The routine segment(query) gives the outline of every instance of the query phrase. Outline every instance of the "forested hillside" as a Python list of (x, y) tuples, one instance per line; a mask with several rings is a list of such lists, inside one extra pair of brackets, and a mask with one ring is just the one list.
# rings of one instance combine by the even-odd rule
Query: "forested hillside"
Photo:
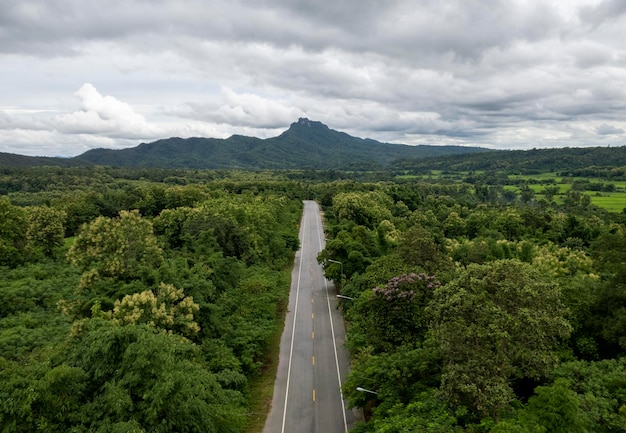
[(432, 156), (462, 154), (487, 151), (478, 147), (420, 145), (416, 146), (382, 143), (375, 140), (358, 138), (332, 129), (320, 122), (301, 118), (278, 136), (265, 139), (236, 135), (223, 139), (198, 137), (185, 139), (174, 137), (141, 144), (135, 147), (117, 150), (109, 149), (93, 149), (73, 158), (38, 158), (0, 153), (0, 166), (79, 165), (94, 165), (120, 167), (139, 167), (181, 169), (247, 169), (251, 170), (268, 169), (339, 169), (363, 170), (380, 169), (399, 158), (422, 158)]
[(318, 260), (341, 291), (353, 369), (342, 390), (351, 405), (363, 409), (365, 417), (357, 432), (626, 432), (626, 213), (626, 199), (614, 213), (593, 203), (604, 194), (621, 194), (626, 185), (607, 178), (588, 179), (521, 176), (467, 171), (446, 177), (401, 175), (395, 172), (295, 171), (223, 171), (107, 168), (13, 167), (0, 170), (0, 432), (174, 432), (259, 432), (270, 396), (259, 391), (259, 382), (273, 376), (272, 360), (283, 319), (303, 198), (316, 200), (323, 206), (328, 240)]
[(626, 166), (626, 147), (614, 147), (566, 148), (483, 152), (479, 154), (456, 155), (442, 156), (425, 159), (404, 159), (393, 163), (391, 169), (416, 174), (422, 174), (434, 170), (444, 170), (452, 172), (473, 171), (503, 171), (509, 173), (524, 173), (528, 174), (555, 171), (568, 172), (591, 167), (605, 168), (609, 167), (613, 168)]

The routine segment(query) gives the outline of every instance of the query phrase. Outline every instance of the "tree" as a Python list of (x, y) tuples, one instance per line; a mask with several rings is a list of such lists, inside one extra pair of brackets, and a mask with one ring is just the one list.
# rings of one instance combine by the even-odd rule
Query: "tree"
[(387, 408), (397, 403), (408, 404), (413, 401), (421, 392), (435, 390), (439, 382), (441, 360), (436, 347), (432, 345), (432, 341), (428, 341), (423, 344), (409, 344), (396, 347), (391, 351), (378, 354), (372, 354), (365, 351), (357, 357), (345, 384), (344, 389), (350, 404), (354, 406), (366, 407), (373, 394), (365, 394), (356, 390), (358, 386), (377, 392), (376, 399)]
[(159, 239), (163, 241), (166, 247), (170, 249), (178, 249), (182, 248), (185, 242), (189, 241), (189, 236), (184, 229), (185, 223), (191, 214), (194, 212), (192, 208), (184, 207), (173, 209), (164, 209), (153, 221), (153, 228)]
[[(535, 393), (524, 407), (517, 411), (516, 417), (497, 424), (493, 432), (508, 433), (513, 431), (539, 433), (553, 432), (608, 433), (626, 431), (626, 394), (624, 390), (626, 386), (626, 358), (620, 358), (593, 362), (581, 361), (564, 362), (553, 370), (550, 382), (535, 389)], [(517, 430), (511, 429), (515, 425)]]
[(622, 432), (626, 431), (626, 363), (626, 358), (614, 359), (588, 362), (584, 361), (574, 361), (566, 362), (558, 366), (553, 373), (554, 382), (551, 386), (557, 388), (559, 383), (567, 384), (567, 390), (561, 393), (575, 394), (579, 402), (577, 404), (582, 412), (590, 431), (597, 433)]
[(118, 218), (99, 217), (90, 224), (83, 226), (67, 254), (68, 259), (75, 265), (81, 268), (83, 272), (81, 287), (89, 287), (93, 282), (103, 278), (124, 281), (128, 281), (141, 278), (142, 272), (159, 266), (163, 260), (162, 252), (158, 245), (151, 222), (141, 217), (138, 211), (121, 211)]
[(595, 266), (604, 278), (601, 290), (597, 291), (586, 325), (588, 329), (598, 344), (601, 357), (613, 357), (626, 354), (626, 268), (624, 264), (626, 257), (626, 229), (622, 226), (613, 226), (607, 231), (601, 234), (592, 245), (591, 252)]
[(424, 310), (432, 298), (434, 291), (440, 286), (440, 282), (432, 275), (410, 273), (398, 276), (389, 280), (385, 286), (375, 288), (368, 294), (361, 295), (357, 300), (354, 307), (350, 311), (351, 322), (358, 328), (359, 332), (365, 333), (368, 344), (372, 346), (377, 353), (388, 351), (399, 345), (416, 342), (421, 343), (428, 325)]
[(55, 207), (65, 210), (66, 216), (65, 224), (67, 237), (74, 236), (78, 231), (82, 225), (91, 221), (100, 215), (97, 203), (97, 198), (98, 194), (94, 191), (85, 192), (79, 191), (72, 191), (71, 193), (67, 193), (55, 201)]
[(28, 222), (26, 214), (22, 208), (12, 205), (8, 197), (0, 197), (0, 265), (15, 267), (24, 261), (24, 251), (26, 243), (26, 231), (28, 226)]
[(551, 186), (546, 186), (542, 191), (547, 201), (550, 203), (553, 201), (554, 196), (555, 196), (560, 192), (560, 188), (558, 186), (554, 185), (549, 185)]
[(28, 210), (28, 228), (26, 234), (29, 248), (36, 250), (40, 248), (45, 256), (52, 256), (55, 249), (63, 243), (65, 232), (64, 222), (66, 217), (65, 211), (43, 206), (41, 207), (33, 207)]
[(398, 254), (403, 257), (407, 264), (418, 266), (425, 271), (432, 274), (444, 264), (446, 259), (442, 251), (442, 247), (436, 242), (435, 238), (431, 232), (419, 225), (414, 225), (403, 234), (398, 243)]
[[(167, 333), (147, 325), (116, 325), (110, 321), (94, 318), (76, 325), (65, 354), (62, 358), (64, 364), (83, 373), (73, 375), (79, 382), (77, 386), (81, 391), (81, 408), (73, 427), (78, 431), (131, 431), (129, 427), (150, 432), (206, 432), (233, 433), (238, 431), (243, 421), (242, 405), (243, 399), (239, 393), (222, 389), (215, 377), (200, 361), (201, 357), (198, 347), (183, 337)], [(69, 380), (63, 387), (75, 386)]]
[(352, 221), (358, 225), (364, 226), (370, 229), (374, 229), (382, 220), (391, 220), (392, 216), (393, 200), (381, 191), (370, 191), (366, 192), (351, 192), (339, 193), (333, 197), (333, 209), (336, 219), (340, 222), (346, 220)]
[(199, 306), (194, 302), (192, 297), (186, 297), (182, 289), (177, 289), (172, 285), (161, 283), (155, 292), (150, 290), (125, 296), (122, 300), (115, 301), (114, 309), (102, 315), (119, 325), (130, 324), (147, 324), (156, 328), (165, 330), (189, 337), (198, 333), (200, 328), (194, 320), (194, 314), (199, 311)]
[(532, 189), (527, 185), (523, 185), (520, 189), (520, 198), (522, 202), (526, 204), (531, 202), (534, 198), (535, 194), (534, 190)]
[(545, 428), (546, 432), (555, 433), (585, 433), (589, 431), (586, 427), (590, 427), (586, 415), (583, 411), (577, 394), (570, 389), (570, 383), (564, 379), (557, 379), (551, 386), (541, 386), (536, 388), (534, 396), (530, 398), (527, 407), (522, 416), (526, 424), (540, 426)]
[(560, 289), (526, 263), (515, 260), (501, 260), (482, 265), (471, 264), (454, 280), (436, 290), (429, 308), (432, 319), (432, 332), (439, 346), (444, 360), (441, 388), (441, 393), (451, 400), (471, 407), (484, 416), (491, 416), (497, 420), (500, 412), (515, 397), (512, 385), (512, 379), (530, 378), (535, 379), (543, 377), (554, 366), (558, 359), (556, 351), (562, 339), (569, 335), (571, 327), (564, 317), (565, 310), (560, 298)]
[(464, 235), (466, 232), (465, 221), (461, 218), (457, 212), (453, 211), (447, 217), (443, 224), (446, 237), (453, 238)]
[(446, 406), (445, 402), (440, 400), (430, 392), (423, 392), (407, 405), (397, 404), (380, 416), (376, 412), (372, 425), (373, 431), (380, 433), (395, 433), (410, 432), (433, 433), (445, 433), (464, 432), (463, 428), (457, 425), (457, 420), (450, 412)]
[[(348, 224), (339, 231), (334, 238), (328, 241), (324, 249), (320, 253), (317, 258), (319, 263), (323, 264), (327, 277), (335, 281), (341, 281), (341, 272), (343, 269), (343, 275), (346, 279), (350, 279), (354, 273), (355, 274), (364, 272), (368, 265), (372, 264), (372, 259), (380, 255), (380, 251), (377, 237), (375, 232), (369, 230), (364, 226), (352, 224)], [(330, 261), (331, 260), (342, 262), (343, 266)]]
[(517, 239), (521, 234), (524, 228), (524, 222), (520, 214), (513, 208), (508, 208), (504, 211), (500, 212), (490, 226), (504, 235), (507, 240), (511, 241)]

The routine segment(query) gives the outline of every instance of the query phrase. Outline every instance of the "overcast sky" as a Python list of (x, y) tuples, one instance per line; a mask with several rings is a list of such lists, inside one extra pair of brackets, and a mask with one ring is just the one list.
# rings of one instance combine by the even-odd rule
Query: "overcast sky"
[(468, 145), (502, 149), (624, 145), (626, 126), (626, 0), (115, 0), (0, 0), (0, 151), (26, 155), (75, 156), (93, 147), (121, 148), (172, 136), (199, 136), (225, 138), (235, 133), (265, 138), (278, 135), (302, 116), (356, 136), (394, 143)]

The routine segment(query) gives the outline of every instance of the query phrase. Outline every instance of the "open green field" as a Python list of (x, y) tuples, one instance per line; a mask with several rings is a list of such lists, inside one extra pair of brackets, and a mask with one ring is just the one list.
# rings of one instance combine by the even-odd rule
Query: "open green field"
[(622, 212), (626, 207), (626, 192), (617, 192), (613, 193), (602, 193), (602, 195), (591, 195), (590, 193), (592, 203), (611, 212)]
[[(626, 181), (615, 181), (611, 179), (565, 176), (560, 176), (555, 172), (547, 172), (531, 175), (507, 175), (505, 178), (518, 184), (513, 185), (501, 185), (505, 191), (513, 191), (520, 194), (522, 183), (534, 192), (536, 201), (543, 199), (546, 188), (558, 188), (552, 199), (558, 203), (562, 203), (565, 194), (572, 189), (573, 183), (586, 183), (594, 185), (613, 185), (615, 190), (598, 192), (589, 190), (582, 190), (581, 192), (590, 196), (593, 204), (612, 212), (622, 212), (626, 207)], [(427, 175), (413, 175), (409, 174), (396, 176), (398, 180), (430, 180), (465, 181), (470, 175), (485, 175), (483, 171), (445, 173), (441, 170), (433, 170)]]
[(557, 173), (553, 172), (547, 172), (533, 175), (509, 175), (508, 178), (516, 180), (525, 180), (530, 182), (535, 181), (543, 182), (553, 180), (557, 183), (561, 182), (562, 177), (557, 175)]
[[(623, 212), (626, 207), (626, 181), (614, 181), (610, 179), (578, 177), (562, 177), (553, 172), (548, 172), (535, 175), (508, 175), (509, 180), (521, 180), (525, 181), (527, 186), (535, 193), (535, 199), (540, 200), (545, 197), (543, 193), (546, 188), (557, 187), (558, 190), (552, 199), (558, 203), (562, 202), (563, 196), (572, 189), (573, 182), (589, 182), (593, 184), (599, 184), (614, 185), (614, 191), (604, 191), (600, 192), (590, 191), (582, 191), (584, 194), (589, 195), (593, 204), (605, 209), (610, 212)], [(517, 193), (521, 191), (520, 186), (516, 185), (504, 185), (503, 189), (507, 191), (513, 191)], [(463, 174), (459, 173), (459, 179)]]

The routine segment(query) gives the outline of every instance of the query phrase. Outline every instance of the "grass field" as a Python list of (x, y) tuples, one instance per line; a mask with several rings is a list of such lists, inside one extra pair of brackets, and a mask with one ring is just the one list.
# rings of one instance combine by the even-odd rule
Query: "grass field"
[(592, 203), (611, 212), (622, 212), (626, 207), (626, 192), (617, 192), (613, 193), (602, 193), (602, 195), (591, 195), (590, 193)]
[[(543, 191), (548, 187), (557, 187), (558, 190), (552, 199), (558, 203), (562, 203), (565, 194), (572, 188), (572, 184), (576, 181), (581, 182), (587, 181), (596, 185), (600, 183), (615, 185), (615, 190), (610, 192), (605, 192), (585, 191), (584, 194), (591, 196), (591, 202), (595, 205), (605, 209), (610, 212), (623, 212), (626, 207), (626, 181), (614, 181), (609, 179), (576, 177), (565, 177), (559, 176), (554, 172), (547, 172), (534, 175), (508, 175), (509, 180), (519, 180), (526, 181), (528, 186), (535, 194), (535, 199), (540, 200), (544, 198)], [(434, 170), (428, 175), (398, 175), (396, 179), (413, 180), (421, 179), (426, 180), (455, 180), (460, 181), (470, 174), (468, 172), (444, 173), (440, 170)], [(507, 191), (514, 191), (519, 194), (520, 192), (520, 187), (516, 185), (503, 185), (503, 189)]]

